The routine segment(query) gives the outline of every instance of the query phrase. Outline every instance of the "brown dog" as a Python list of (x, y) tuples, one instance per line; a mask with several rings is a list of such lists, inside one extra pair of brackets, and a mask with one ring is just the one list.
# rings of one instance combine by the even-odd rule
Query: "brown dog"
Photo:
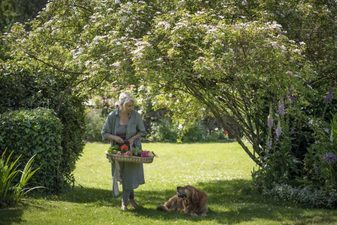
[(206, 193), (199, 190), (192, 186), (188, 185), (184, 187), (177, 187), (177, 194), (172, 197), (166, 202), (162, 205), (157, 207), (158, 210), (167, 211), (167, 212), (174, 211), (184, 212), (185, 213), (194, 216), (206, 216), (208, 211), (208, 198)]

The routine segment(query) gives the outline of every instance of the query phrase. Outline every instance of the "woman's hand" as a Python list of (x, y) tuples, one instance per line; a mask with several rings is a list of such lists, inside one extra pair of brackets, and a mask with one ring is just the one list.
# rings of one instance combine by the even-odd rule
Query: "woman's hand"
[(136, 135), (128, 139), (128, 141), (131, 147), (132, 146), (133, 146), (134, 141), (138, 138), (140, 137), (140, 133), (137, 133)]
[(117, 136), (114, 136), (113, 138), (113, 142), (114, 141), (119, 144), (123, 144), (124, 142), (124, 141), (121, 137)]
[(130, 148), (132, 145), (133, 147), (134, 139), (134, 138), (131, 138), (127, 140), (129, 143)]

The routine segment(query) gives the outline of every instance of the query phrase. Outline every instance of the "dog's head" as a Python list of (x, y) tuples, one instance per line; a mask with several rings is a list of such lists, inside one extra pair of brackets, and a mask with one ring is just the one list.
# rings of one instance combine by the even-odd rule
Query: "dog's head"
[(186, 198), (191, 200), (195, 200), (197, 198), (198, 194), (198, 193), (197, 189), (192, 186), (188, 185), (187, 186), (181, 187), (178, 186), (177, 189), (177, 196), (181, 198)]
[(178, 197), (182, 198), (186, 198), (187, 196), (187, 189), (184, 187), (182, 187), (178, 186), (176, 192)]

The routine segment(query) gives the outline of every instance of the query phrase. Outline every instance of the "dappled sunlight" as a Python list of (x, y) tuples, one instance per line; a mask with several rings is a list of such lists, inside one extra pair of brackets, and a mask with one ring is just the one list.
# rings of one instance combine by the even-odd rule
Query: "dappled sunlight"
[[(144, 165), (146, 183), (135, 190), (135, 196), (140, 208), (126, 212), (120, 211), (121, 197), (114, 198), (111, 189), (112, 183), (110, 165), (104, 153), (109, 144), (88, 143), (85, 148), (84, 153), (78, 162), (74, 173), (76, 180), (75, 187), (62, 194), (45, 197), (36, 196), (29, 199), (25, 204), (13, 209), (0, 210), (0, 218), (5, 217), (4, 223), (0, 220), (0, 224), (51, 224), (76, 224), (77, 220), (85, 224), (111, 224), (111, 221), (118, 221), (122, 224), (247, 224), (295, 224), (299, 225), (310, 224), (332, 224), (337, 223), (337, 215), (333, 210), (315, 209), (308, 209), (268, 199), (253, 191), (250, 174), (254, 165), (247, 155), (243, 152), (237, 143), (207, 144), (171, 144), (145, 143), (145, 148), (156, 152), (159, 157), (155, 158), (153, 163)], [(191, 184), (209, 195), (209, 212), (207, 217), (193, 217), (180, 213), (175, 212), (167, 213), (156, 210), (157, 205), (162, 204), (175, 194), (176, 186)]]
[(320, 210), (310, 210), (312, 214), (308, 215), (308, 210), (263, 198), (259, 194), (255, 193), (251, 190), (251, 181), (245, 180), (225, 180), (192, 184), (209, 194), (209, 213), (207, 217), (203, 218), (193, 218), (180, 213), (169, 213), (159, 212), (155, 210), (156, 206), (163, 203), (169, 198), (175, 194), (175, 187), (169, 190), (157, 191), (138, 191), (137, 194), (144, 207), (133, 212), (137, 215), (149, 216), (154, 219), (163, 220), (182, 220), (203, 221), (203, 223), (235, 224), (241, 223), (254, 224), (254, 220), (264, 220), (270, 222), (266, 224), (273, 224), (273, 221), (278, 221), (284, 224), (306, 224), (314, 221), (320, 224), (326, 224), (336, 221), (337, 217), (331, 210), (331, 217), (327, 218), (323, 217), (324, 213)]

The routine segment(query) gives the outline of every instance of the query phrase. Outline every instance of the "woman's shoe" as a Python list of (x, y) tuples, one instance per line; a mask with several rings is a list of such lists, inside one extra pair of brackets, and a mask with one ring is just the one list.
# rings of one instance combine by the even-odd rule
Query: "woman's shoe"
[(134, 199), (130, 199), (130, 205), (135, 209), (139, 207), (135, 200)]
[(128, 210), (127, 205), (128, 204), (124, 204), (122, 201), (121, 210), (123, 211), (127, 211)]

